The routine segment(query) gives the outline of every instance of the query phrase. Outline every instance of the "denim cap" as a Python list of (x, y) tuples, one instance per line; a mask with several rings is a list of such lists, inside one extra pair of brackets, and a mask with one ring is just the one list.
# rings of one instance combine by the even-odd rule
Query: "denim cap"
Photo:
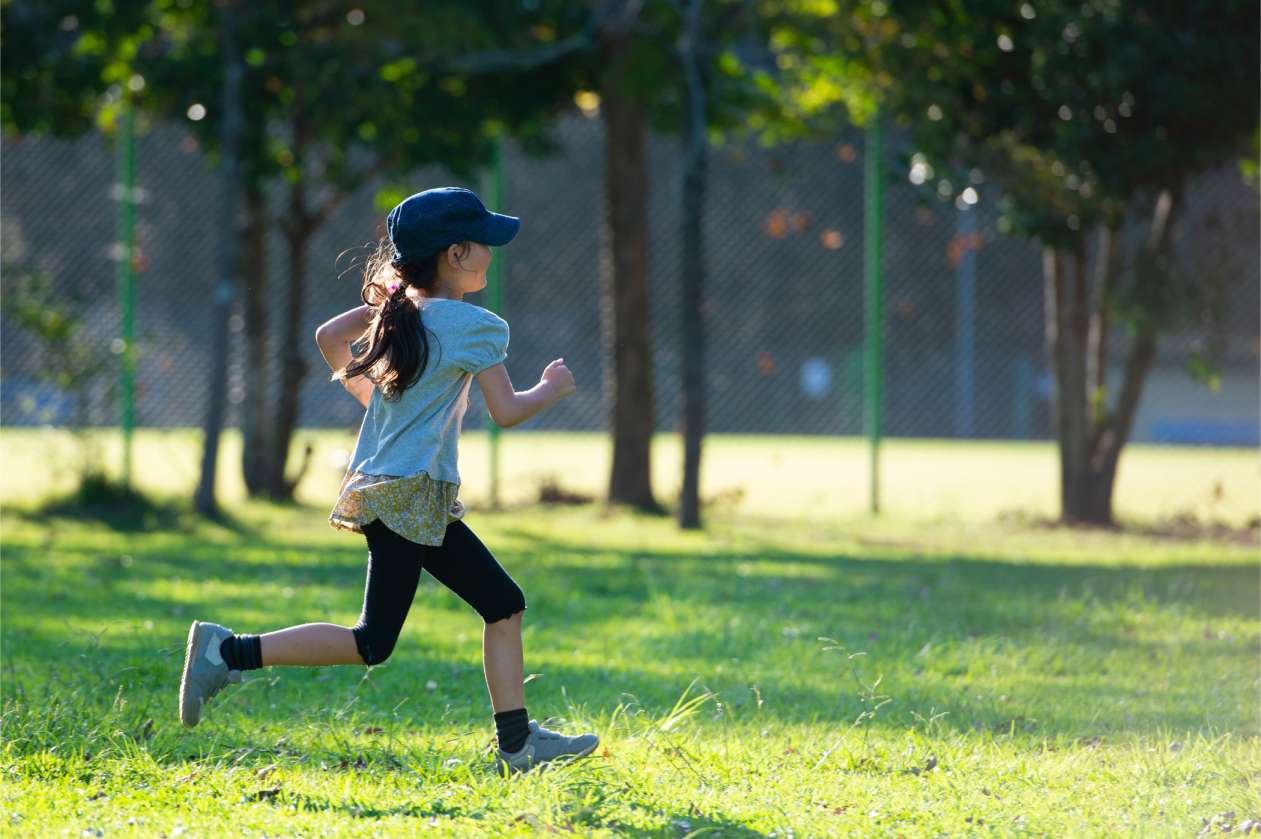
[(410, 196), (392, 209), (387, 217), (387, 229), (399, 261), (415, 261), (460, 242), (468, 240), (491, 246), (501, 246), (512, 240), (519, 230), (520, 222), (518, 218), (489, 211), (471, 190), (454, 187), (443, 187), (426, 190)]

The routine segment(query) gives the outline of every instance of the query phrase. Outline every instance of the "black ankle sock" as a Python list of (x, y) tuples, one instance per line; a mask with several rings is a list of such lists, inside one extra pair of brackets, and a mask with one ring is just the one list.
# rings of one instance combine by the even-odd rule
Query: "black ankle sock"
[(261, 669), (261, 644), (259, 635), (238, 635), (234, 634), (223, 640), (220, 646), (220, 652), (224, 661), (230, 669), (241, 670)]
[(519, 751), (524, 745), (529, 734), (529, 717), (525, 708), (493, 714), (496, 726), (499, 748), (508, 753)]

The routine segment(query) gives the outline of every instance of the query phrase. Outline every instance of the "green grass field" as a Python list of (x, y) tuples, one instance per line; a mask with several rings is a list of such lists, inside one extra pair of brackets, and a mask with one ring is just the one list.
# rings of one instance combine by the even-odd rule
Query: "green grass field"
[[(672, 520), (584, 506), (527, 505), (548, 473), (569, 491), (598, 493), (608, 456), (598, 437), (505, 434), (502, 512), (487, 510), (484, 441), (471, 433), (461, 455), (471, 525), (522, 585), (530, 602), (524, 626), (530, 714), (601, 733), (604, 745), (585, 762), (508, 780), (488, 771), (493, 728), (480, 663), (480, 619), (432, 579), (425, 579), (393, 658), (378, 668), (266, 668), (220, 695), (197, 730), (180, 728), (175, 704), (187, 622), (202, 617), (250, 633), (317, 619), (353, 624), (360, 606), (366, 553), (361, 536), (332, 530), (325, 520), (352, 434), (309, 434), (316, 456), (294, 507), (243, 502), (235, 438), (227, 438), (221, 474), (229, 518), (216, 524), (182, 514), (145, 527), (36, 514), (38, 499), (69, 481), (40, 464), (69, 461), (71, 451), (60, 434), (5, 431), (0, 497), (0, 687), (4, 696), (0, 830), (4, 836), (642, 835), (647, 836), (1188, 836), (1261, 818), (1261, 576), (1255, 532), (1228, 539), (1156, 539), (1140, 529), (1117, 532), (1047, 529), (1028, 519), (1054, 513), (1054, 453), (1043, 445), (891, 443), (886, 451), (888, 516), (865, 518), (865, 453), (860, 442), (718, 437), (706, 450), (704, 496), (717, 496), (703, 533), (678, 531)], [(1137, 523), (1185, 513), (1238, 524), (1257, 516), (1257, 452), (1132, 448), (1123, 458), (1117, 510)], [(188, 434), (144, 434), (136, 453), (144, 489), (186, 495), (196, 478), (197, 451)], [(659, 495), (670, 501), (679, 461), (677, 439), (663, 439), (654, 453)]]

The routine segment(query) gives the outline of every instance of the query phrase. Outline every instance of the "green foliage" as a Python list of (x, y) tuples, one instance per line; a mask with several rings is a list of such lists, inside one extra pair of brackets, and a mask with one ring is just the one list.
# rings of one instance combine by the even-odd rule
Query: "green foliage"
[[(30, 336), (36, 342), (40, 362), (33, 370), (34, 377), (71, 396), (75, 405), (74, 428), (81, 430), (88, 425), (87, 407), (90, 391), (109, 377), (115, 369), (113, 357), (100, 351), (99, 342), (84, 334), (84, 328), (92, 312), (92, 302), (82, 289), (58, 285), (44, 272), (26, 269), (16, 265), (6, 265), (4, 271), (4, 310), (7, 318)], [(84, 477), (99, 470), (91, 446), (84, 441)]]
[[(113, 485), (106, 475), (99, 444), (90, 432), (89, 401), (92, 390), (103, 384), (110, 393), (116, 368), (113, 356), (101, 352), (98, 340), (86, 335), (84, 327), (92, 314), (92, 302), (81, 289), (59, 286), (45, 273), (8, 264), (3, 271), (4, 312), (7, 318), (35, 341), (39, 362), (32, 371), (33, 377), (52, 386), (56, 392), (67, 394), (73, 401), (74, 411), (69, 427), (74, 433), (76, 444), (76, 487), (72, 494), (90, 503), (96, 489)], [(43, 416), (34, 418), (43, 423), (49, 423), (62, 418)]]
[[(848, 122), (864, 126), (876, 110), (876, 80), (882, 78), (881, 72), (860, 60), (859, 40), (854, 32), (866, 26), (872, 10), (866, 3), (842, 10), (834, 0), (791, 0), (787, 2), (762, 2), (760, 12), (766, 22), (769, 44), (775, 55), (775, 71), (760, 78), (759, 83), (767, 93), (776, 95), (781, 103), (780, 120), (765, 122), (762, 134), (763, 144), (770, 145), (782, 141), (842, 130)], [(840, 18), (852, 15), (848, 30)]]
[[(489, 160), (495, 138), (510, 134), (531, 153), (544, 154), (556, 149), (548, 129), (553, 115), (571, 107), (575, 92), (599, 90), (611, 69), (601, 49), (600, 32), (612, 23), (582, 4), (545, 0), (523, 4), (439, 2), (404, 11), (384, 0), (368, 0), (348, 8), (266, 0), (239, 4), (238, 16), (245, 67), (243, 173), (248, 182), (296, 178), (302, 152), (294, 147), (299, 121), (318, 157), (308, 175), (336, 190), (352, 188), (367, 174), (401, 175), (435, 162), (467, 178)], [(9, 132), (80, 133), (95, 124), (110, 131), (125, 96), (150, 118), (181, 122), (195, 132), (212, 157), (218, 147), (223, 69), (215, 4), (138, 0), (105, 6), (90, 0), (9, 0), (4, 7), (5, 50), (4, 125)], [(714, 139), (756, 134), (769, 143), (811, 134), (837, 91), (827, 75), (841, 59), (834, 55), (816, 57), (815, 76), (799, 91), (781, 85), (798, 83), (775, 67), (776, 49), (812, 37), (798, 30), (827, 16), (830, 4), (753, 4), (740, 0), (704, 3), (700, 54), (707, 86), (707, 117)], [(651, 125), (659, 131), (678, 132), (683, 81), (676, 47), (683, 23), (678, 3), (661, 1), (644, 3), (629, 31), (623, 71), (628, 94), (642, 101)], [(550, 48), (576, 38), (580, 46), (547, 59), (537, 58)]]
[[(364, 2), (352, 9), (281, 2), (240, 3), (238, 18), (245, 63), (243, 102), (246, 130), (241, 150), (245, 178), (252, 181), (277, 177), (293, 181), (305, 163), (305, 176), (338, 191), (355, 188), (365, 176), (383, 171), (398, 175), (437, 162), (466, 177), (489, 159), (496, 135), (513, 132), (535, 151), (549, 148), (544, 128), (555, 108), (570, 101), (569, 70), (563, 64), (520, 73), (507, 70), (475, 76), (442, 69), (465, 50), (513, 49), (538, 40), (528, 26), (541, 14), (550, 13), (561, 22), (573, 15), (556, 2), (537, 12), (503, 4), (429, 3), (416, 13), (402, 14), (394, 3)], [(49, 4), (14, 1), (5, 6), (7, 43), (29, 44), (31, 55), (8, 48), (4, 58), (28, 69), (5, 75), (5, 126), (11, 131), (85, 131), (94, 119), (108, 129), (123, 94), (152, 118), (184, 122), (213, 155), (219, 143), (222, 75), (219, 23), (212, 5), (160, 0), (128, 4), (129, 14), (104, 13), (92, 2)], [(76, 22), (55, 39), (36, 37), (56, 28), (58, 19)]]
[(126, 71), (126, 56), (135, 55), (138, 39), (149, 30), (150, 3), (125, 0), (107, 5), (87, 0), (7, 0), (0, 8), (0, 123), (8, 134), (38, 132), (70, 137), (92, 129), (100, 110), (118, 100), (130, 75)]
[(1189, 355), (1187, 363), (1188, 371), (1194, 380), (1207, 386), (1212, 392), (1218, 392), (1221, 387), (1221, 374), (1217, 364), (1203, 353), (1194, 351)]
[(1245, 0), (1185, 4), (1089, 2), (888, 3), (872, 0), (851, 5), (850, 13), (819, 17), (813, 36), (785, 37), (800, 89), (815, 91), (818, 101), (844, 101), (840, 93), (817, 94), (840, 79), (857, 79), (909, 133), (914, 146), (935, 168), (939, 193), (953, 198), (965, 184), (996, 183), (1010, 199), (1003, 216), (1009, 230), (1068, 248), (1097, 223), (1115, 223), (1126, 207), (1165, 188), (1177, 190), (1194, 174), (1244, 154), (1258, 127), (1258, 6)]

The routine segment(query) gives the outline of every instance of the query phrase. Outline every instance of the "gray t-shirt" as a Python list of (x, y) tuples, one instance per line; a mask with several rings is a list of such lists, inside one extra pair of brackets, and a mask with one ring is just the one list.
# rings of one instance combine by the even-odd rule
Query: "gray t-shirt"
[(509, 336), (509, 325), (492, 311), (461, 300), (434, 298), (425, 301), (420, 314), (429, 345), (429, 359), (418, 381), (402, 392), (397, 401), (383, 400), (379, 390), (373, 390), (346, 474), (358, 470), (369, 474), (408, 477), (424, 471), (433, 479), (460, 483), (457, 445), (473, 376), (506, 359)]

